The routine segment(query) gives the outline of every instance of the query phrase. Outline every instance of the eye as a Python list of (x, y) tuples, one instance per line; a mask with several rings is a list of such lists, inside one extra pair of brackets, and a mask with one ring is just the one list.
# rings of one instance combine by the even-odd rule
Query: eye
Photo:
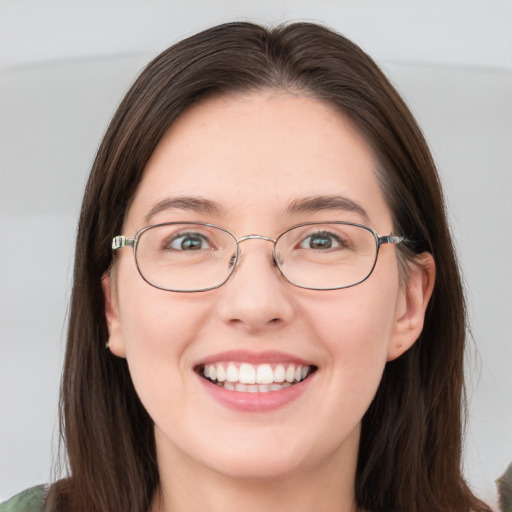
[(164, 242), (163, 246), (164, 248), (178, 251), (196, 251), (213, 249), (207, 237), (199, 233), (189, 232), (191, 233), (180, 233), (174, 236), (170, 239)]
[(341, 248), (346, 247), (346, 243), (337, 235), (331, 232), (326, 231), (322, 231), (310, 235), (305, 238), (299, 245), (299, 247), (304, 249), (325, 250)]

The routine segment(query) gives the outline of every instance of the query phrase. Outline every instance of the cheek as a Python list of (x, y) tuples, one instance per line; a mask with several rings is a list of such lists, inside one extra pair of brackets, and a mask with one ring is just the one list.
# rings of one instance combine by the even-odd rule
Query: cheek
[(169, 300), (164, 297), (155, 297), (159, 291), (155, 289), (156, 293), (139, 294), (136, 298), (128, 298), (121, 306), (124, 340), (125, 338), (127, 358), (132, 359), (143, 357), (157, 360), (158, 355), (171, 354), (178, 356), (182, 345), (192, 335), (191, 331), (198, 315), (197, 307), (193, 310), (188, 310)]
[(132, 260), (127, 258), (119, 265), (118, 276), (118, 287), (119, 311), (123, 336), (128, 362), (132, 362), (136, 359), (144, 359), (146, 363), (157, 364), (163, 362), (158, 356), (164, 356), (178, 359), (188, 341), (202, 323), (202, 319), (206, 315), (205, 308), (198, 307), (198, 301), (185, 294), (178, 294), (160, 290), (149, 285), (139, 275)]
[(198, 336), (207, 315), (208, 307), (181, 295), (179, 296), (151, 287), (139, 279), (141, 283), (125, 281), (126, 285), (124, 290), (120, 290), (120, 309), (126, 357), (132, 379), (140, 399), (150, 415), (154, 418), (157, 411), (173, 410), (172, 404), (177, 406), (184, 395), (183, 391), (187, 384), (184, 377), (189, 369), (190, 362), (186, 356), (188, 348)]
[(328, 354), (326, 370), (330, 375), (331, 383), (329, 396), (333, 410), (343, 409), (354, 411), (357, 416), (362, 416), (370, 404), (378, 388), (387, 359), (388, 347), (392, 337), (395, 315), (395, 307), (398, 287), (382, 287), (380, 292), (364, 283), (356, 287), (338, 292), (337, 300), (326, 301), (310, 311), (312, 323), (314, 320), (320, 343)]
[(333, 364), (344, 364), (347, 358), (357, 357), (367, 360), (386, 358), (388, 345), (391, 338), (395, 316), (396, 292), (365, 289), (364, 283), (357, 288), (341, 290), (338, 298), (317, 305), (310, 313), (311, 322), (314, 322), (325, 346), (332, 355)]

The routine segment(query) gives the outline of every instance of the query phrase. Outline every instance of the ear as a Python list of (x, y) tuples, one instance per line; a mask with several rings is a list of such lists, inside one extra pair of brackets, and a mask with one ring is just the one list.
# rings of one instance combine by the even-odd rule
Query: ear
[(109, 272), (104, 274), (102, 280), (102, 284), (105, 301), (105, 313), (109, 335), (108, 349), (115, 355), (121, 357), (126, 357), (126, 352), (119, 311), (119, 307), (117, 295), (117, 291), (115, 285), (115, 281), (114, 268)]
[(423, 328), (425, 313), (434, 288), (435, 276), (435, 261), (430, 253), (422, 253), (416, 257), (414, 262), (409, 264), (410, 268), (406, 283), (397, 302), (395, 322), (388, 349), (387, 360), (391, 361), (397, 358), (410, 348), (418, 338)]

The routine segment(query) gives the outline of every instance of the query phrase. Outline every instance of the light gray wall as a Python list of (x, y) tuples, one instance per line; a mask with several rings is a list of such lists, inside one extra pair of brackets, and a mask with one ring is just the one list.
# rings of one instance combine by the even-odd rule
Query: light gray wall
[(56, 427), (57, 398), (73, 252), (73, 240), (82, 191), (96, 149), (110, 117), (136, 73), (153, 55), (183, 36), (218, 22), (241, 18), (270, 23), (302, 18), (322, 21), (355, 40), (380, 62), (416, 114), (430, 143), (444, 183), (452, 225), (466, 280), (474, 343), (468, 352), (469, 395), (471, 402), (465, 460), (466, 472), (472, 486), (483, 498), (494, 500), (494, 481), (512, 459), (512, 269), (510, 264), (512, 213), (512, 1), (392, 1), (372, 0), (201, 1), (175, 2), (153, 1), (0, 1), (0, 443), (0, 501), (25, 487), (49, 480), (52, 460), (52, 433)]

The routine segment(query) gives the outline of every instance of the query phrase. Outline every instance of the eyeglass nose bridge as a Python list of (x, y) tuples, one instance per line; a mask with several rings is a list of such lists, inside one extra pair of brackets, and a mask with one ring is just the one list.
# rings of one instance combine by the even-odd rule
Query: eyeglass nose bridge
[(280, 266), (277, 263), (275, 251), (275, 247), (277, 240), (271, 237), (263, 235), (252, 234), (246, 235), (236, 239), (236, 242), (239, 249), (237, 252), (236, 259), (232, 258), (232, 263), (234, 263), (237, 268), (241, 262), (241, 258), (242, 252), (240, 246), (241, 243), (250, 240), (262, 240), (272, 242), (274, 245), (274, 250), (272, 256), (273, 263), (278, 267)]
[(247, 240), (254, 239), (259, 239), (272, 242), (275, 244), (277, 240), (270, 237), (262, 235), (250, 234), (252, 235), (247, 235), (236, 239), (237, 244), (239, 244)]

